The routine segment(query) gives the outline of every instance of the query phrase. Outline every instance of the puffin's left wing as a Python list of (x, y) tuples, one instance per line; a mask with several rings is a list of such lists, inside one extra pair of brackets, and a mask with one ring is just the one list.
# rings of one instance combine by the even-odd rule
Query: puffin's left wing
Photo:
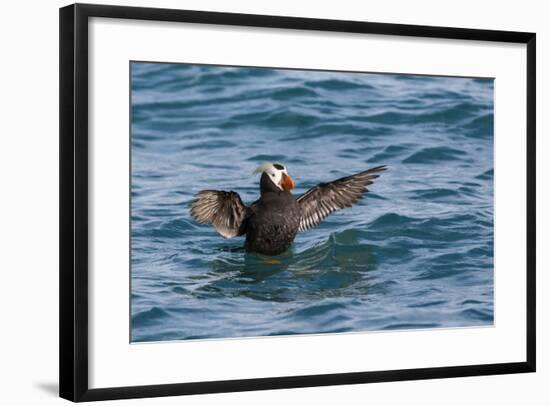
[(350, 207), (362, 197), (363, 193), (368, 192), (367, 186), (373, 183), (373, 180), (379, 176), (378, 173), (386, 170), (386, 165), (375, 167), (367, 170), (350, 176), (344, 177), (328, 183), (322, 183), (314, 187), (298, 198), (297, 200), (301, 206), (302, 212), (299, 229), (301, 231), (307, 230), (316, 226), (331, 213), (339, 209)]
[(193, 218), (200, 224), (212, 224), (221, 235), (226, 238), (231, 238), (240, 235), (244, 233), (242, 225), (248, 209), (243, 203), (238, 193), (231, 191), (230, 192), (210, 190), (205, 190), (198, 193), (192, 202), (190, 212)]

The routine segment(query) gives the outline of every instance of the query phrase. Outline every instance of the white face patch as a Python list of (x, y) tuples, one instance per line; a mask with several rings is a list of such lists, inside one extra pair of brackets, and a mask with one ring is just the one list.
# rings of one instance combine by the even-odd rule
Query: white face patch
[(271, 181), (281, 190), (284, 189), (279, 184), (282, 179), (283, 173), (288, 174), (285, 166), (281, 164), (277, 163), (264, 163), (257, 168), (253, 173), (266, 173)]

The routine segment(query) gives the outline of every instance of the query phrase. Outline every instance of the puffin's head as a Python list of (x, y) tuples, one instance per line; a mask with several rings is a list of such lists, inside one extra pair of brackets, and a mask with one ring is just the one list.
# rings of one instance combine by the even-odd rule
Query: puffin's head
[(265, 173), (270, 181), (279, 189), (288, 192), (295, 187), (295, 184), (291, 177), (288, 175), (287, 170), (285, 166), (279, 163), (264, 163), (257, 168), (253, 173)]

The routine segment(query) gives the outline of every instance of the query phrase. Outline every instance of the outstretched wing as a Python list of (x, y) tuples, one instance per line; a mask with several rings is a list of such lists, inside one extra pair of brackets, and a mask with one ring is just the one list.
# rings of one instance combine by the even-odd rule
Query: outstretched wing
[(325, 218), (331, 213), (339, 209), (350, 207), (362, 197), (363, 193), (368, 192), (367, 186), (373, 183), (373, 180), (379, 176), (378, 173), (386, 170), (386, 165), (375, 167), (367, 170), (350, 176), (344, 177), (328, 183), (322, 183), (314, 187), (301, 196), (297, 200), (302, 208), (302, 213), (299, 230), (302, 231), (315, 227)]
[(244, 234), (243, 222), (246, 216), (247, 208), (243, 203), (238, 193), (231, 191), (230, 192), (209, 190), (205, 190), (198, 193), (195, 198), (191, 203), (190, 210), (191, 215), (199, 224), (212, 224), (217, 231), (225, 238), (230, 238)]

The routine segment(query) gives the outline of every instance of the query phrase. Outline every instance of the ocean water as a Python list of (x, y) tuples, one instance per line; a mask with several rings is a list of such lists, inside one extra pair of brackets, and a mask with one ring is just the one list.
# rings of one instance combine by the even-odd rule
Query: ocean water
[[(461, 327), (493, 325), (493, 80), (482, 79), (228, 67), (175, 64), (131, 63), (131, 338), (132, 342), (384, 330)], [(247, 204), (259, 198), (258, 176), (251, 173), (262, 161), (283, 162), (296, 183), (295, 196), (315, 185), (383, 164), (389, 167), (371, 187), (371, 191), (355, 207), (333, 213), (316, 228), (298, 234), (292, 248), (272, 261), (242, 251), (243, 237), (225, 240), (210, 226), (197, 224), (189, 215), (188, 206), (194, 195), (202, 189), (235, 190)]]

